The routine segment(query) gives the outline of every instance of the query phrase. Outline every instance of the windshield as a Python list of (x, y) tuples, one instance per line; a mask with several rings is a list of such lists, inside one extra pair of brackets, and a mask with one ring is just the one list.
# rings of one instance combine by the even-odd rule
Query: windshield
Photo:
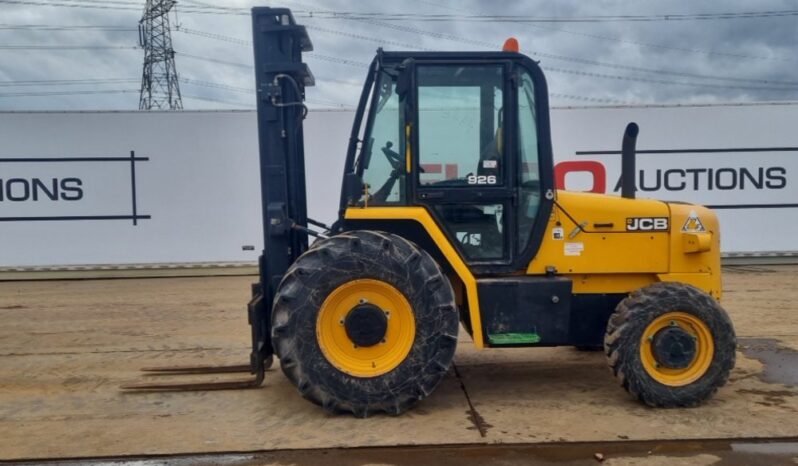
[(366, 137), (357, 161), (356, 172), (361, 175), (366, 188), (358, 204), (390, 204), (404, 201), (405, 191), (405, 160), (403, 156), (403, 138), (401, 138), (401, 125), (399, 107), (399, 98), (396, 92), (396, 77), (389, 70), (382, 70), (377, 81), (377, 94), (370, 113)]

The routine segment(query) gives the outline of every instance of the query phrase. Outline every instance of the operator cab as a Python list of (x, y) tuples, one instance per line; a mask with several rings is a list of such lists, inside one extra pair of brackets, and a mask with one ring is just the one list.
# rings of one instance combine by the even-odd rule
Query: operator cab
[(379, 52), (371, 66), (355, 120), (346, 166), (346, 177), (341, 208), (353, 207), (424, 206), (458, 249), (459, 253), (469, 265), (491, 271), (518, 270), (526, 266), (538, 247), (550, 212), (553, 195), (552, 162), (546, 81), (535, 61), (515, 52), (476, 53), (472, 52)]

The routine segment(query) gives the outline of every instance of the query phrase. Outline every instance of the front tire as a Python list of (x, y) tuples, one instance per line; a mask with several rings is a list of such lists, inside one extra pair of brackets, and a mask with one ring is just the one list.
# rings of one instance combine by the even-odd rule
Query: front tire
[(437, 264), (426, 252), (399, 236), (373, 231), (352, 231), (317, 242), (290, 267), (279, 286), (273, 306), (272, 341), (283, 371), (304, 397), (332, 412), (350, 412), (359, 418), (378, 412), (400, 414), (434, 391), (451, 365), (456, 346), (459, 318), (451, 285)]
[(661, 282), (637, 290), (619, 304), (609, 321), (604, 340), (604, 347), (611, 371), (626, 390), (642, 402), (653, 407), (692, 407), (704, 402), (726, 383), (735, 362), (736, 336), (728, 315), (710, 295), (690, 285), (672, 282)]

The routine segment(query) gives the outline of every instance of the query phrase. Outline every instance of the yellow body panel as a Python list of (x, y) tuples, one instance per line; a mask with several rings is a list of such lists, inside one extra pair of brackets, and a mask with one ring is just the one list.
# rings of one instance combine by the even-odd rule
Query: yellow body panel
[[(658, 281), (672, 281), (694, 285), (720, 300), (721, 292), (719, 229), (717, 218), (710, 210), (700, 206), (643, 199), (626, 199), (614, 196), (559, 191), (538, 252), (526, 269), (517, 272), (532, 275), (546, 274), (548, 268), (553, 267), (558, 274), (572, 278), (574, 294), (617, 294), (628, 293)], [(425, 207), (396, 207), (349, 207), (344, 214), (346, 220), (412, 220), (420, 223), (437, 245), (464, 285), (475, 346), (484, 348), (476, 278)], [(627, 222), (629, 218), (668, 219), (668, 230), (627, 231)]]
[(348, 220), (414, 220), (421, 224), (440, 249), (465, 286), (469, 309), (469, 314), (472, 330), (472, 337), (476, 347), (481, 348), (485, 347), (482, 332), (482, 327), (477, 294), (476, 280), (470, 270), (444, 234), (424, 207), (378, 207), (358, 208), (350, 207), (346, 210), (344, 218)]
[[(721, 285), (720, 244), (720, 229), (717, 217), (711, 210), (702, 206), (670, 203), (672, 229), (669, 274), (658, 277), (663, 281), (677, 281), (691, 284), (706, 291), (719, 300), (722, 294)], [(696, 241), (697, 250), (690, 244), (690, 240)]]
[[(545, 274), (547, 267), (555, 267), (559, 274), (607, 274), (664, 273), (668, 272), (670, 243), (668, 231), (626, 232), (626, 218), (639, 217), (661, 218), (670, 216), (668, 206), (664, 202), (639, 199), (633, 200), (587, 193), (573, 193), (560, 191), (557, 195), (557, 204), (552, 211), (539, 251), (527, 268), (527, 274)], [(562, 229), (562, 235), (554, 235), (557, 228)]]
[[(572, 278), (574, 293), (626, 293), (658, 281), (676, 281), (693, 285), (721, 299), (720, 274), (719, 233), (717, 218), (710, 210), (700, 206), (684, 204), (673, 204), (647, 199), (629, 199), (597, 194), (559, 191), (539, 251), (526, 270), (527, 274), (545, 274), (547, 267), (555, 267), (558, 273)], [(628, 218), (669, 218), (669, 231), (627, 231)], [(700, 223), (702, 231), (695, 231)], [(698, 224), (690, 217), (699, 219)]]

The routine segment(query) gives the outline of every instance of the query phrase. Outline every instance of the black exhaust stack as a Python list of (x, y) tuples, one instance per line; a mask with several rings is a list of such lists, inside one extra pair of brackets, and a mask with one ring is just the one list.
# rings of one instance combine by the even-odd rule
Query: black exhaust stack
[(621, 196), (624, 198), (635, 199), (636, 185), (635, 181), (636, 175), (636, 142), (639, 131), (639, 126), (635, 123), (631, 121), (626, 127), (622, 143), (622, 160), (621, 183)]

